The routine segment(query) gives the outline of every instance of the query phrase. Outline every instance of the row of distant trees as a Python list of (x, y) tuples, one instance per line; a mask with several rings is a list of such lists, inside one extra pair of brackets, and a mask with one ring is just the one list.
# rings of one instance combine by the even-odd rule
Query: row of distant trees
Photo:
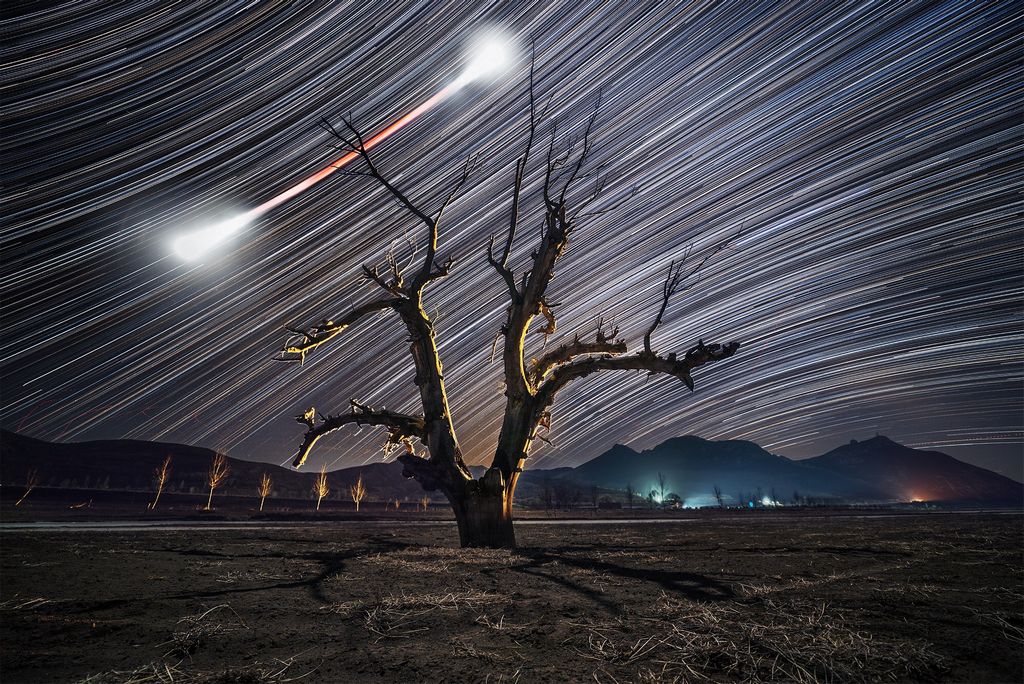
[[(588, 493), (577, 484), (570, 481), (545, 478), (541, 485), (540, 502), (546, 510), (565, 508), (570, 510), (588, 504), (594, 508), (609, 504), (620, 505), (606, 496), (601, 496), (598, 486), (591, 486)], [(732, 506), (757, 508), (789, 505), (806, 506), (834, 504), (835, 500), (829, 497), (805, 496), (795, 489), (789, 499), (779, 495), (774, 487), (765, 490), (760, 487), (748, 492), (735, 492), (735, 502), (729, 503), (721, 488), (716, 483), (713, 487), (712, 494), (717, 506), (724, 509)], [(657, 486), (649, 491), (639, 491), (631, 483), (627, 483), (624, 490), (624, 505), (630, 509), (645, 506), (651, 509), (660, 508), (682, 508), (686, 502), (685, 498), (670, 490), (667, 479), (662, 473), (657, 473)]]
[[(208, 491), (208, 498), (204, 510), (211, 510), (214, 493), (224, 482), (230, 471), (230, 467), (225, 456), (218, 453), (213, 456), (206, 480)], [(155, 492), (153, 500), (147, 504), (147, 510), (155, 510), (173, 472), (173, 459), (169, 454), (154, 471)], [(316, 497), (316, 510), (319, 511), (322, 501), (332, 491), (325, 465), (320, 471), (314, 483), (312, 492)], [(257, 491), (260, 498), (259, 510), (263, 512), (266, 500), (273, 493), (273, 480), (270, 474), (264, 470), (257, 487)], [(368, 493), (361, 473), (356, 482), (348, 487), (348, 492), (357, 512)], [(41, 481), (37, 470), (32, 468), (27, 471), (24, 493), (16, 502), (14, 506), (20, 506)], [(403, 503), (401, 499), (396, 498), (386, 500), (385, 504), (388, 509), (400, 510)], [(431, 501), (430, 496), (424, 496), (416, 503), (424, 511), (429, 508)]]
[[(598, 486), (590, 486), (588, 491), (571, 481), (546, 479), (542, 481), (540, 500), (546, 509), (566, 508), (570, 510), (589, 503), (592, 508), (599, 508), (602, 504), (620, 506), (619, 502), (612, 501), (608, 496), (601, 496)], [(666, 477), (658, 473), (658, 487), (645, 493), (636, 491), (632, 484), (627, 484), (625, 492), (627, 507), (632, 508), (636, 502), (644, 502), (652, 509), (658, 506), (673, 506), (680, 507), (685, 504), (685, 499), (677, 494), (668, 490)]]

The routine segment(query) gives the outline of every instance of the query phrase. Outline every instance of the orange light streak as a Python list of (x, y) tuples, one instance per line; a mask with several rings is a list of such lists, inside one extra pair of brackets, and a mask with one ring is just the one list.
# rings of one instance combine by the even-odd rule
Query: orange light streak
[[(349, 152), (334, 160), (327, 166), (267, 201), (246, 212), (246, 220), (252, 220), (300, 194), (358, 157), (359, 152)], [(364, 149), (369, 150), (449, 97), (461, 87), (462, 82), (456, 81), (441, 90), (424, 102), (364, 142)]]

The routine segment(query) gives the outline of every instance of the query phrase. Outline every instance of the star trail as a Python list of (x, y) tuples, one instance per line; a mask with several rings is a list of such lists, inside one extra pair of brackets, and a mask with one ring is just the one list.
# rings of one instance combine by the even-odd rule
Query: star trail
[[(754, 441), (785, 456), (806, 457), (875, 432), (1009, 472), (1024, 443), (1022, 375), (1021, 95), (1019, 7), (1007, 2), (824, 2), (760, 3), (167, 2), (85, 0), (3, 8), (3, 71), (2, 394), (2, 426), (48, 440), (127, 438), (174, 441), (226, 450), (234, 456), (278, 463), (295, 453), (302, 430), (291, 418), (310, 406), (341, 412), (351, 399), (408, 412), (420, 410), (403, 329), (394, 316), (362, 321), (300, 366), (272, 362), (289, 325), (310, 325), (376, 295), (358, 276), (361, 264), (381, 263), (391, 244), (404, 257), (423, 231), (372, 179), (338, 173), (256, 216), (244, 234), (203, 262), (183, 262), (171, 250), (175, 236), (238, 216), (339, 157), (318, 121), (350, 115), (364, 132), (380, 132), (460, 78), (472, 40), (487, 29), (535, 49), (537, 102), (548, 108), (538, 133), (580, 131), (601, 92), (591, 164), (609, 178), (595, 215), (579, 225), (551, 285), (560, 331), (546, 343), (593, 330), (599, 315), (616, 323), (634, 350), (659, 306), (664, 270), (691, 245), (696, 255), (743, 229), (670, 307), (653, 343), (658, 352), (683, 351), (698, 340), (742, 342), (738, 355), (697, 372), (693, 395), (678, 380), (627, 373), (598, 375), (568, 387), (553, 407), (552, 445), (537, 445), (530, 466), (576, 465), (620, 441), (640, 450), (679, 434)], [(458, 257), (451, 276), (428, 290), (458, 436), (469, 463), (490, 462), (503, 407), (500, 364), (488, 358), (506, 306), (504, 285), (483, 259), (487, 238), (506, 227), (513, 168), (528, 124), (528, 49), (489, 83), (467, 83), (373, 148), (376, 164), (416, 202), (432, 210), (442, 201), (471, 153), (480, 161), (441, 227), (439, 255)], [(353, 428), (325, 439), (308, 467), (342, 467), (381, 459), (382, 432)], [(521, 272), (534, 246), (540, 217), (541, 159), (531, 165), (512, 265)], [(531, 351), (540, 351), (544, 337), (531, 333)]]

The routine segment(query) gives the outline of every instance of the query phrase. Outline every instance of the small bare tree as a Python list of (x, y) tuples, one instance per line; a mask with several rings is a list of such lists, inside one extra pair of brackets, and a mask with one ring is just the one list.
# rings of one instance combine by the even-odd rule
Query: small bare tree
[(319, 511), (322, 499), (328, 495), (330, 491), (330, 488), (327, 479), (326, 465), (323, 465), (314, 484), (314, 491), (317, 495), (317, 499), (316, 510)]
[(631, 483), (627, 483), (625, 493), (627, 501), (627, 506), (631, 511), (633, 508), (633, 504), (635, 496), (635, 491)]
[(155, 497), (152, 503), (147, 507), (151, 510), (155, 510), (166, 483), (172, 471), (171, 462), (172, 464), (172, 455), (167, 455), (161, 465), (153, 471), (157, 484), (157, 488)]
[[(520, 274), (510, 262), (519, 227), (520, 207), (537, 126), (531, 65), (528, 130), (523, 151), (515, 164), (507, 233), (496, 245), (493, 234), (485, 255), (507, 294), (508, 305), (499, 335), (504, 373), (505, 409), (491, 466), (478, 480), (465, 464), (452, 419), (433, 320), (423, 304), (425, 290), (451, 273), (455, 258), (438, 259), (440, 224), (446, 209), (468, 178), (474, 161), (470, 157), (446, 198), (432, 212), (413, 202), (384, 172), (368, 152), (362, 135), (350, 119), (342, 119), (343, 131), (324, 120), (322, 125), (339, 142), (339, 147), (358, 156), (363, 169), (343, 172), (372, 179), (383, 187), (414, 220), (424, 226), (426, 237), (422, 261), (403, 264), (393, 250), (386, 255), (386, 268), (363, 266), (364, 279), (381, 290), (381, 297), (355, 307), (343, 315), (306, 328), (288, 328), (292, 336), (285, 344), (279, 360), (299, 362), (359, 321), (381, 313), (396, 313), (406, 328), (422, 414), (408, 414), (370, 407), (352, 399), (349, 412), (321, 415), (311, 408), (295, 419), (307, 428), (293, 465), (299, 468), (320, 438), (348, 424), (379, 426), (388, 430), (386, 448), (399, 447), (405, 476), (416, 479), (427, 491), (441, 490), (453, 507), (462, 546), (515, 547), (512, 517), (515, 488), (535, 440), (547, 441), (556, 396), (569, 385), (598, 372), (635, 371), (673, 376), (694, 390), (693, 370), (733, 355), (740, 344), (705, 344), (702, 340), (682, 353), (656, 354), (652, 339), (662, 322), (669, 303), (708, 258), (725, 246), (720, 243), (691, 269), (684, 269), (684, 260), (670, 262), (663, 287), (661, 306), (643, 337), (642, 349), (630, 355), (616, 328), (606, 329), (600, 320), (591, 340), (577, 335), (533, 359), (526, 352), (528, 333), (538, 317), (544, 323), (535, 331), (547, 338), (556, 332), (556, 306), (548, 289), (577, 225), (592, 215), (614, 209), (618, 202), (586, 214), (605, 186), (599, 171), (584, 171), (593, 144), (592, 133), (598, 107), (582, 126), (579, 136), (558, 137), (554, 123), (546, 158), (541, 166), (543, 215), (537, 243)], [(426, 446), (426, 457), (416, 454), (414, 439)], [(578, 187), (590, 176), (594, 185), (581, 192)]]
[(724, 508), (724, 504), (722, 492), (721, 488), (716, 484), (713, 487), (713, 493), (717, 503), (720, 508)]
[(355, 484), (351, 485), (349, 489), (350, 496), (355, 505), (356, 512), (358, 512), (360, 508), (360, 503), (366, 495), (366, 490), (361, 473), (360, 473)]
[(420, 504), (424, 512), (427, 511), (431, 502), (431, 499), (429, 495), (423, 495), (420, 500)]
[(260, 502), (259, 511), (263, 512), (265, 499), (269, 496), (272, 490), (272, 478), (265, 470), (262, 474), (259, 486)]
[(217, 453), (213, 457), (208, 475), (207, 483), (210, 489), (207, 504), (205, 510), (211, 510), (212, 498), (215, 489), (220, 486), (230, 471), (225, 454)]
[(663, 504), (666, 500), (666, 478), (660, 471), (657, 475), (658, 487), (658, 502)]
[(16, 501), (15, 506), (20, 506), (21, 504), (35, 487), (40, 483), (39, 475), (36, 469), (30, 468), (27, 472), (25, 483), (25, 490), (22, 496)]

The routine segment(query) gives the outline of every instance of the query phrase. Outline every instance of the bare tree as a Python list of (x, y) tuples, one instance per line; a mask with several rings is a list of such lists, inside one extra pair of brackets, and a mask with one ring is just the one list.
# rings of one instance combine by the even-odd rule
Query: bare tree
[(350, 496), (355, 505), (356, 512), (358, 512), (360, 507), (360, 503), (366, 495), (366, 490), (361, 473), (360, 473), (355, 484), (351, 485), (349, 489)]
[(211, 510), (212, 497), (215, 489), (222, 483), (230, 471), (225, 455), (220, 453), (216, 453), (213, 458), (209, 472), (207, 482), (210, 488), (209, 492), (208, 501), (205, 510)]
[[(505, 409), (493, 460), (480, 479), (474, 478), (465, 464), (452, 420), (432, 318), (422, 304), (426, 289), (451, 273), (455, 259), (437, 257), (442, 216), (469, 176), (474, 160), (467, 161), (447, 197), (432, 212), (413, 202), (382, 170), (367, 151), (362, 135), (349, 118), (341, 131), (325, 120), (323, 124), (345, 150), (359, 155), (363, 169), (343, 173), (371, 178), (385, 188), (408, 214), (424, 227), (426, 237), (422, 260), (402, 263), (393, 251), (386, 256), (386, 268), (363, 266), (363, 277), (382, 291), (380, 298), (358, 305), (341, 316), (304, 329), (293, 328), (279, 360), (299, 362), (358, 321), (384, 312), (398, 315), (406, 329), (423, 414), (408, 414), (372, 408), (354, 400), (346, 413), (319, 415), (313, 408), (296, 418), (307, 428), (293, 466), (300, 467), (319, 438), (348, 424), (380, 426), (389, 431), (386, 448), (403, 447), (398, 458), (407, 477), (415, 478), (427, 491), (441, 490), (453, 507), (462, 546), (514, 547), (513, 502), (516, 485), (535, 440), (548, 441), (552, 423), (552, 408), (561, 389), (592, 374), (607, 371), (633, 371), (671, 375), (693, 390), (692, 372), (700, 366), (734, 355), (740, 344), (697, 344), (681, 354), (657, 355), (651, 343), (673, 295), (682, 290), (707, 258), (725, 244), (713, 248), (694, 268), (684, 269), (685, 259), (669, 263), (659, 310), (643, 338), (643, 349), (630, 355), (616, 328), (606, 329), (600, 320), (592, 339), (574, 337), (531, 360), (525, 349), (531, 325), (540, 316), (544, 324), (536, 330), (546, 338), (556, 333), (556, 303), (548, 291), (557, 267), (580, 220), (615, 208), (619, 201), (590, 214), (585, 212), (601, 194), (605, 181), (599, 170), (584, 171), (593, 143), (592, 132), (597, 106), (578, 136), (558, 137), (554, 123), (542, 171), (542, 219), (538, 241), (521, 273), (509, 262), (519, 229), (521, 193), (526, 178), (537, 128), (531, 67), (528, 128), (524, 148), (515, 165), (507, 232), (497, 245), (493, 234), (485, 256), (507, 290), (508, 305), (500, 333), (505, 382)], [(415, 452), (414, 439), (427, 447), (424, 457)], [(594, 185), (579, 190), (589, 176)]]
[(161, 466), (154, 470), (154, 476), (157, 482), (157, 488), (155, 497), (152, 503), (147, 507), (151, 510), (155, 510), (166, 483), (172, 471), (171, 463), (172, 459), (172, 455), (167, 455), (164, 460)]
[(328, 495), (330, 491), (330, 488), (327, 479), (326, 463), (321, 469), (314, 483), (314, 491), (317, 495), (317, 499), (316, 510), (319, 511), (322, 499)]
[(633, 508), (633, 504), (635, 496), (635, 492), (631, 483), (627, 483), (625, 493), (627, 501), (627, 505), (630, 510), (634, 509)]
[(666, 498), (666, 478), (660, 471), (657, 475), (658, 487), (658, 497), (659, 503), (664, 503)]
[(260, 502), (259, 510), (263, 512), (265, 499), (269, 496), (272, 490), (272, 478), (267, 472), (263, 472), (261, 478), (259, 486)]
[(717, 503), (720, 508), (724, 508), (724, 503), (721, 489), (716, 483), (713, 488), (714, 497)]
[(420, 503), (423, 511), (426, 512), (428, 509), (431, 502), (431, 497), (428, 495), (421, 496)]
[(592, 485), (590, 489), (590, 497), (591, 503), (595, 511), (597, 510), (598, 506), (599, 491), (597, 485)]
[(30, 468), (27, 472), (25, 483), (25, 490), (22, 496), (16, 501), (15, 506), (20, 506), (21, 504), (35, 487), (40, 483), (39, 475), (36, 469)]

